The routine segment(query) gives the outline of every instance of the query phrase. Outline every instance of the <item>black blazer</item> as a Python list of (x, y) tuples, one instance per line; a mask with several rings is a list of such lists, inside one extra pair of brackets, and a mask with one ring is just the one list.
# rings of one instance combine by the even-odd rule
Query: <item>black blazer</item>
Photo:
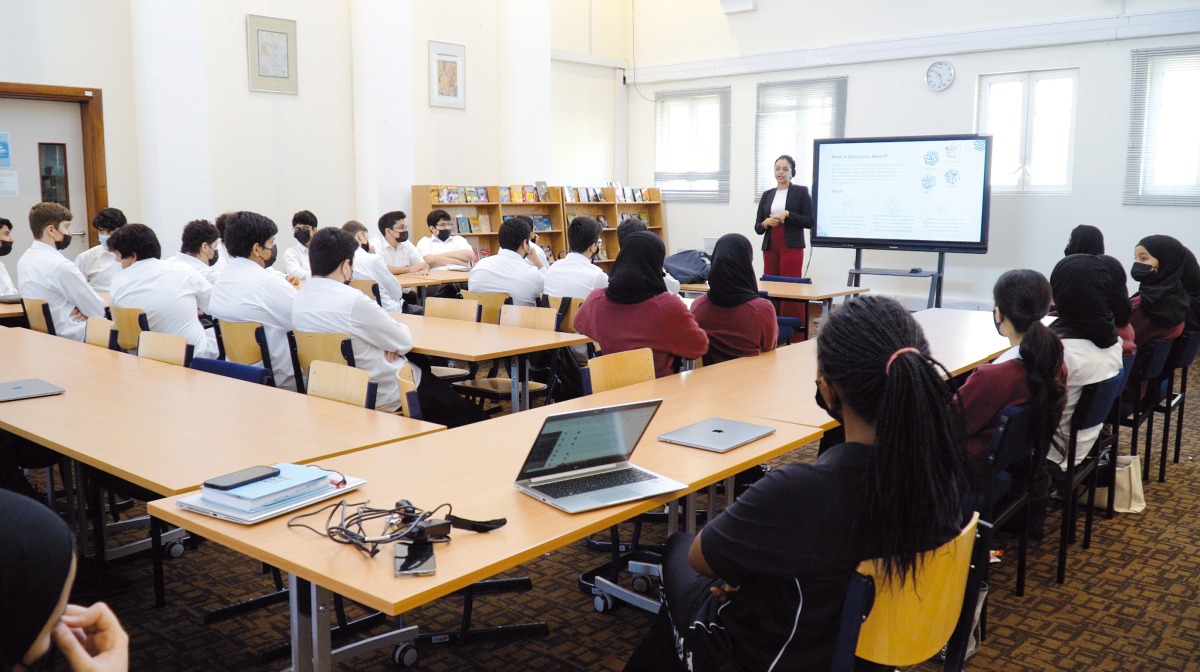
[[(793, 184), (789, 186), (785, 207), (789, 214), (784, 223), (785, 244), (787, 248), (805, 248), (803, 229), (813, 227), (813, 212), (812, 201), (807, 187)], [(762, 236), (769, 230), (761, 223), (770, 216), (770, 209), (776, 194), (776, 189), (769, 189), (763, 193), (758, 207), (755, 231)], [(770, 247), (770, 235), (764, 235), (761, 249), (766, 252)]]

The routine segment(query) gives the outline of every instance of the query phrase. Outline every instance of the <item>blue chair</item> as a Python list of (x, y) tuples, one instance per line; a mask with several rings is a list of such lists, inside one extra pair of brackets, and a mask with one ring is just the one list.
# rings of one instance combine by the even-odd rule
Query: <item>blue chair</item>
[[(803, 332), (807, 335), (807, 319), (792, 317), (776, 316), (779, 332), (777, 339), (777, 345), (781, 346), (789, 344), (794, 334), (798, 331)], [(769, 294), (765, 291), (759, 290), (760, 297), (769, 300)], [(763, 279), (780, 277), (782, 276), (763, 276)]]
[[(1172, 417), (1175, 407), (1180, 406), (1176, 418), (1174, 462), (1178, 463), (1181, 450), (1184, 406), (1188, 370), (1195, 359), (1200, 348), (1200, 331), (1186, 331), (1174, 341), (1158, 383), (1151, 385), (1148, 394), (1152, 389), (1155, 393), (1154, 412), (1164, 415), (1159, 471), (1159, 482), (1165, 482), (1165, 475)], [(1174, 390), (1176, 370), (1181, 372), (1179, 391)]]
[[(1153, 424), (1145, 422), (1153, 416), (1156, 395), (1150, 392), (1150, 384), (1158, 382), (1163, 372), (1172, 347), (1171, 341), (1163, 339), (1152, 339), (1139, 347), (1129, 378), (1126, 391), (1121, 395), (1120, 424), (1132, 428), (1131, 455), (1137, 456), (1139, 433), (1142, 425), (1146, 423), (1143, 480), (1149, 480), (1150, 467)], [(1143, 385), (1147, 391), (1146, 397), (1142, 396)]]
[(271, 376), (270, 369), (209, 358), (193, 358), (191, 362), (191, 368), (248, 382), (266, 385)]
[(794, 277), (765, 274), (759, 279), (763, 281), (786, 282), (802, 284), (811, 284), (811, 278), (798, 278)]
[(1011, 406), (1002, 409), (992, 434), (988, 457), (993, 477), (989, 484), (990, 492), (985, 493), (981, 518), (995, 527), (999, 527), (1019, 513), (1024, 513), (1024, 522), (1019, 533), (1016, 595), (1023, 596), (1024, 592), (1027, 558), (1028, 531), (1031, 517), (1031, 493), (1029, 489), (1033, 479), (1035, 464), (1035, 446), (1031, 431), (1030, 411), (1020, 406)]

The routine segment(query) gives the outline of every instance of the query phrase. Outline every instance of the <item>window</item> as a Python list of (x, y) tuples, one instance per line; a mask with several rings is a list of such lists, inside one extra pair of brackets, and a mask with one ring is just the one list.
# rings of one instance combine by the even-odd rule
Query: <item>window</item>
[(1196, 123), (1200, 115), (1200, 47), (1133, 51), (1130, 125), (1124, 203), (1132, 205), (1167, 205), (1200, 206), (1200, 124)]
[(655, 185), (662, 190), (663, 199), (680, 202), (728, 202), (729, 180), (730, 114), (730, 87), (711, 89), (656, 93), (656, 130)]
[(775, 159), (783, 154), (791, 155), (797, 164), (793, 183), (811, 186), (811, 175), (813, 140), (844, 137), (846, 104), (847, 77), (826, 79), (758, 84), (755, 142), (755, 203), (761, 193), (776, 186), (773, 169)]
[(1064, 192), (1070, 190), (1072, 177), (1077, 69), (986, 75), (980, 78), (978, 132), (993, 135), (993, 151), (991, 171), (991, 184), (993, 192)]

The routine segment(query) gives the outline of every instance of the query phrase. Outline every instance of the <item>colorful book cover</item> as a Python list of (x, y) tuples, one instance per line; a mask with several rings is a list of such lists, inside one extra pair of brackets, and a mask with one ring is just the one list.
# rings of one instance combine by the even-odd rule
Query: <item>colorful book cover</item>
[(533, 185), (523, 185), (524, 200), (525, 202), (532, 203), (538, 202), (538, 197), (536, 189)]
[(475, 187), (476, 197), (476, 201), (482, 203), (488, 203), (488, 195), (487, 188), (482, 186)]
[(511, 194), (510, 187), (505, 186), (501, 186), (499, 189), (499, 203), (511, 203)]
[(578, 215), (574, 212), (569, 211), (565, 213), (566, 223), (568, 226)]
[(479, 231), (483, 233), (491, 233), (492, 231), (490, 215), (486, 213), (479, 213), (478, 215)]
[(551, 200), (546, 181), (536, 181), (535, 186), (539, 202), (550, 202)]
[(624, 188), (619, 182), (615, 182), (617, 183), (613, 183), (614, 195), (616, 202), (626, 202), (626, 196)]
[(465, 187), (460, 186), (456, 188), (456, 203), (465, 203), (466, 201)]
[(441, 193), (439, 188), (436, 186), (430, 186), (430, 194), (431, 202), (440, 202)]
[(535, 214), (531, 216), (534, 221), (534, 230), (539, 231), (547, 231), (552, 229), (552, 223), (548, 215), (540, 214)]
[(471, 233), (471, 225), (468, 217), (464, 215), (459, 215), (456, 217), (457, 225), (457, 230), (459, 234), (467, 234)]
[(446, 203), (450, 202), (450, 188), (445, 186), (439, 187), (439, 196), (437, 199), (437, 203)]
[(481, 259), (487, 257), (490, 253), (488, 248), (484, 247), (479, 247), (477, 256)]
[(603, 202), (604, 200), (602, 191), (598, 188), (593, 187), (591, 190), (591, 202)]
[(564, 200), (569, 203), (576, 202), (576, 198), (575, 191), (573, 187), (568, 185), (564, 187)]
[(607, 218), (603, 215), (596, 215), (596, 221), (601, 224), (602, 228), (609, 228), (609, 224)]
[(468, 203), (473, 203), (477, 202), (477, 194), (474, 187), (468, 186), (463, 188), (464, 192), (465, 202)]
[(480, 223), (477, 216), (470, 216), (469, 219), (470, 225), (470, 229), (472, 233), (481, 233)]
[(514, 216), (512, 215), (503, 215), (502, 218), (502, 222), (506, 222), (514, 218)]
[(521, 185), (510, 185), (511, 197), (511, 202), (518, 203), (524, 202), (524, 193)]

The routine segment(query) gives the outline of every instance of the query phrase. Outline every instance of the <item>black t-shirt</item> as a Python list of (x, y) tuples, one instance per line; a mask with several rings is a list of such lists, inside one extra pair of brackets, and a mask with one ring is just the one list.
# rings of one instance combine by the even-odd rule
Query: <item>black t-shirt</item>
[[(877, 556), (868, 541), (860, 540), (854, 530), (863, 508), (863, 478), (872, 447), (860, 443), (845, 443), (831, 448), (811, 464), (790, 464), (768, 474), (704, 528), (701, 538), (703, 556), (718, 577), (741, 588), (723, 607), (712, 597), (695, 617), (702, 623), (715, 652), (746, 670), (829, 670), (849, 578), (860, 561)], [(950, 527), (930, 548), (953, 537), (959, 531)]]

